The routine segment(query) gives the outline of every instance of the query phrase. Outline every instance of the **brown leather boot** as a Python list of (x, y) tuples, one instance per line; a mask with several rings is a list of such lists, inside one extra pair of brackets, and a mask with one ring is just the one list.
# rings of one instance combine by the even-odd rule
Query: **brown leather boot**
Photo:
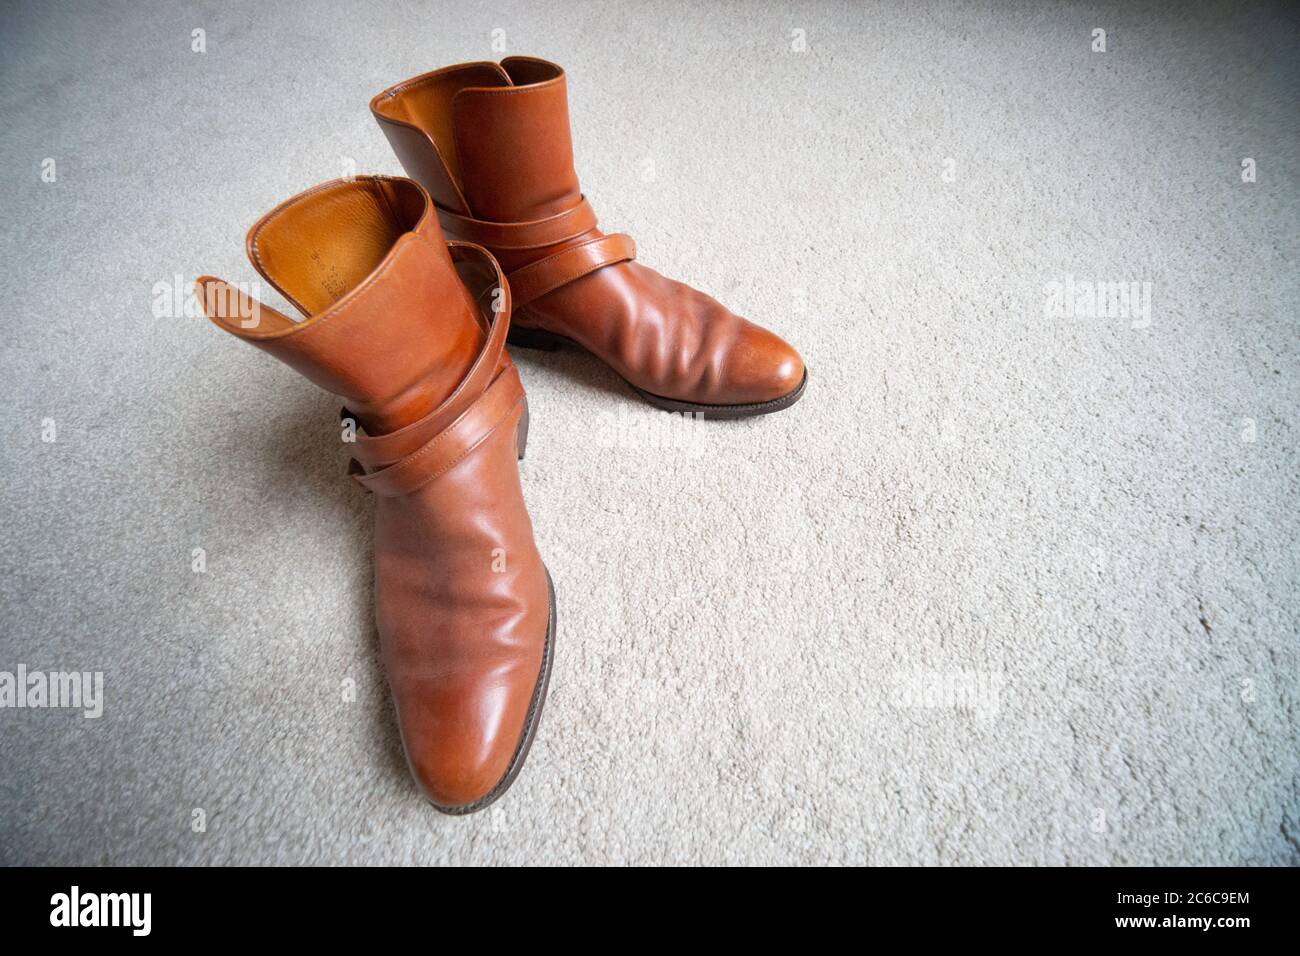
[(486, 246), (504, 264), (518, 311), (510, 343), (550, 349), (565, 341), (576, 343), (607, 362), (649, 402), (670, 410), (727, 418), (769, 413), (788, 407), (800, 398), (806, 386), (806, 371), (798, 353), (776, 335), (734, 315), (710, 297), (635, 262), (636, 246), (627, 235), (604, 235), (581, 192), (573, 166), (565, 75), (558, 65), (529, 57), (510, 57), (499, 63), (481, 62), (457, 65), (409, 79), (375, 96), (370, 107), (409, 175), (422, 183), (433, 197), (446, 233)]
[(257, 223), (247, 237), (247, 251), (258, 272), (306, 316), (298, 323), (210, 276), (198, 279), (198, 295), (213, 322), (281, 360), (345, 401), (359, 427), (353, 455), (356, 480), (376, 495), (375, 560), (376, 607), (382, 655), (410, 768), (429, 800), (445, 813), (470, 813), (495, 801), (517, 776), (537, 728), (553, 660), (555, 613), (551, 582), (536, 549), (517, 474), (527, 430), (526, 400), (517, 373), (504, 351), (510, 317), (509, 290), (493, 258), (477, 245), (444, 241), (428, 194), (417, 184), (401, 178), (364, 177), (325, 183), (286, 201)]

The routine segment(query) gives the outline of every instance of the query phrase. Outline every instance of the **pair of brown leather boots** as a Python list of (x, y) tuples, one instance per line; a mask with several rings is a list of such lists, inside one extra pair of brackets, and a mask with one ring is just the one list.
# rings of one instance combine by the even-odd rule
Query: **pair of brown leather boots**
[(444, 813), (463, 814), (483, 808), (500, 796), (518, 774), (536, 731), (555, 652), (555, 595), (535, 545), (517, 474), (528, 432), (528, 404), (506, 343), (548, 349), (570, 341), (605, 361), (649, 402), (670, 410), (727, 418), (769, 413), (792, 405), (803, 393), (807, 377), (798, 353), (778, 337), (732, 314), (711, 298), (637, 263), (632, 239), (600, 232), (573, 169), (564, 72), (554, 64), (531, 57), (451, 66), (398, 84), (373, 98), (370, 108), (412, 179), (368, 176), (328, 182), (286, 201), (253, 225), (246, 250), (257, 271), (305, 316), (297, 322), (213, 277), (198, 278), (195, 291), (212, 321), (286, 363), (346, 402), (345, 415), (356, 421), (353, 477), (376, 495), (375, 587), (382, 654), (411, 771), (430, 801)]

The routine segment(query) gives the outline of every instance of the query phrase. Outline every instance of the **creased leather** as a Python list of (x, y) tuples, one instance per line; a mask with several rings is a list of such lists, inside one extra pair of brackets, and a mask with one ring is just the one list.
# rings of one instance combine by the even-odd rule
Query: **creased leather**
[(222, 328), (254, 344), (343, 398), (362, 426), (354, 451), (363, 471), (357, 481), (375, 493), (375, 595), (381, 651), (409, 764), (425, 795), (441, 809), (459, 813), (485, 806), (513, 777), (536, 722), (548, 651), (549, 588), (519, 484), (517, 434), (526, 399), (516, 371), (503, 350), (512, 311), (508, 293), (498, 298), (498, 310), (479, 310), (479, 297), (464, 286), (452, 261), (468, 262), (502, 282), (496, 261), (477, 245), (443, 242), (427, 192), (409, 180), (365, 177), (321, 185), (279, 206), (249, 232), (249, 251), (258, 269), (305, 312), (298, 323), (262, 305), (265, 321), (251, 330), (211, 307), (230, 291), (221, 281), (206, 276), (197, 283), (210, 318)]
[[(798, 353), (778, 336), (734, 314), (705, 294), (663, 276), (628, 256), (615, 257), (588, 270), (526, 271), (532, 265), (602, 237), (574, 173), (565, 74), (556, 64), (529, 57), (510, 57), (492, 71), (482, 63), (451, 67), (400, 83), (372, 99), (371, 109), (407, 171), (449, 201), (438, 200), (438, 211), (447, 234), (483, 244), (501, 261), (513, 286), (518, 278), (516, 327), (541, 330), (573, 340), (608, 363), (629, 382), (652, 395), (703, 405), (751, 405), (777, 400), (800, 388), (806, 371)], [(437, 85), (440, 95), (416, 100), (410, 91)]]

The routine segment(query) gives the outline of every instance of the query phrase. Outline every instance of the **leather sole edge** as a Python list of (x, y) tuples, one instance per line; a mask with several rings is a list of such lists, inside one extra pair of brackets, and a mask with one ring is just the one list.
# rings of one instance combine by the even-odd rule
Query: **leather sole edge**
[(802, 397), (808, 382), (808, 373), (806, 368), (801, 382), (795, 389), (783, 396), (766, 402), (734, 405), (710, 405), (686, 402), (657, 396), (628, 383), (646, 402), (669, 412), (698, 415), (707, 420), (732, 420), (775, 413), (793, 405)]

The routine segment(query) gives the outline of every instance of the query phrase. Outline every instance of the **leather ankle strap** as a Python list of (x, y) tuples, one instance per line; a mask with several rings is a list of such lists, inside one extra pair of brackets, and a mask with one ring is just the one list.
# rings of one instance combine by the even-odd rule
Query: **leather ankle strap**
[(450, 234), (492, 249), (520, 251), (547, 247), (578, 237), (596, 227), (597, 219), (593, 209), (584, 197), (572, 208), (549, 218), (520, 222), (492, 222), (461, 215), (439, 206), (437, 212), (444, 230)]
[[(437, 206), (441, 223), (447, 232), (481, 244), (494, 251), (523, 251), (546, 248), (579, 239), (596, 228), (597, 218), (585, 197), (573, 208), (549, 218), (513, 223), (482, 221)], [(636, 259), (636, 244), (631, 238), (623, 233), (607, 236), (595, 236), (514, 270), (507, 275), (516, 307), (522, 307), (546, 294), (605, 266)]]
[(500, 369), (512, 312), (512, 298), (507, 280), (495, 258), (483, 248), (470, 242), (448, 241), (448, 250), (453, 260), (486, 263), (492, 267), (500, 296), (490, 314), (487, 340), (465, 377), (439, 406), (419, 420), (393, 432), (372, 436), (358, 430), (354, 455), (353, 478), (369, 490), (385, 495), (406, 493), (437, 477), (448, 465), (448, 455), (456, 449), (468, 452), (467, 442), (477, 444), (486, 434), (472, 435), (476, 423), (484, 426), (483, 416), (507, 399), (502, 396), (508, 392), (514, 404), (524, 395), (513, 365)]
[(615, 234), (610, 236), (598, 237), (567, 247), (552, 255), (514, 270), (508, 276), (515, 305), (522, 307), (551, 291), (605, 266), (635, 259), (636, 247), (631, 237), (624, 234)]
[(478, 396), (459, 417), (420, 448), (389, 466), (368, 474), (353, 474), (354, 479), (368, 490), (383, 497), (393, 497), (412, 493), (432, 482), (466, 458), (503, 424), (524, 401), (524, 392), (516, 368), (509, 364), (496, 378), (484, 393)]

